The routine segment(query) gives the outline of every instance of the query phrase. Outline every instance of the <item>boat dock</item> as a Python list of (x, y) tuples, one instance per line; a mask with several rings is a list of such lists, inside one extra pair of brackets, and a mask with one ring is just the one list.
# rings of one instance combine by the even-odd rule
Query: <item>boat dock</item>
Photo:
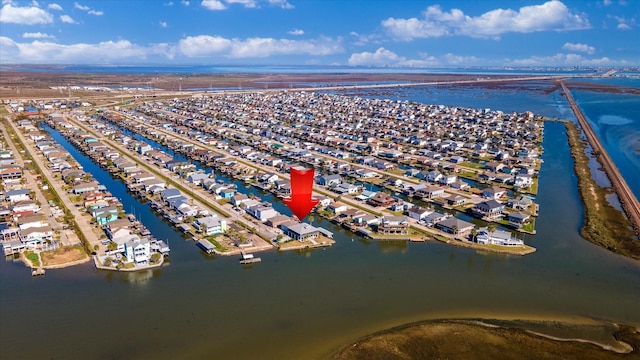
[(255, 256), (253, 254), (249, 254), (241, 253), (241, 257), (239, 262), (244, 265), (247, 264), (251, 264), (261, 262), (261, 258), (257, 257), (253, 257)]

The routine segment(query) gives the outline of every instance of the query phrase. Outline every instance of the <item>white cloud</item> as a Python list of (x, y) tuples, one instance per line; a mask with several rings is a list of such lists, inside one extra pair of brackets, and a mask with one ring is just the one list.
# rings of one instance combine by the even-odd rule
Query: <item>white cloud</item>
[(575, 52), (583, 52), (591, 55), (595, 53), (595, 47), (587, 45), (588, 44), (572, 43), (565, 43), (562, 48), (565, 50), (567, 50)]
[(181, 52), (188, 57), (221, 56), (229, 58), (260, 58), (277, 55), (296, 55), (300, 54), (315, 55), (327, 55), (342, 52), (341, 39), (335, 40), (325, 38), (321, 38), (310, 40), (298, 40), (263, 38), (249, 38), (245, 40), (235, 39), (228, 39), (218, 36), (200, 35), (198, 36), (190, 36), (180, 40), (178, 47)]
[(3, 63), (21, 63), (25, 62), (38, 63), (93, 63), (97, 64), (145, 59), (151, 55), (160, 55), (172, 59), (176, 50), (168, 44), (156, 44), (146, 47), (139, 46), (126, 40), (109, 41), (92, 44), (83, 43), (68, 45), (58, 44), (53, 42), (36, 40), (30, 43), (18, 43), (7, 37), (0, 37), (0, 57)]
[(256, 8), (257, 6), (257, 4), (256, 0), (223, 0), (228, 4), (238, 4), (242, 5), (246, 8)]
[(217, 36), (200, 35), (198, 36), (189, 36), (179, 41), (178, 48), (184, 54), (189, 57), (194, 57), (205, 56), (215, 54), (222, 54), (228, 52), (231, 47), (231, 41), (225, 38)]
[(269, 0), (269, 4), (274, 6), (278, 6), (284, 9), (292, 9), (295, 7), (286, 0)]
[(60, 15), (60, 20), (64, 23), (72, 24), (76, 24), (75, 20), (68, 15), (64, 14), (66, 15)]
[(74, 3), (74, 8), (85, 11), (89, 11), (90, 9), (90, 7), (88, 6), (84, 6), (80, 4), (77, 2)]
[(26, 32), (28, 33), (23, 33), (22, 37), (24, 38), (43, 39), (51, 39), (56, 37), (54, 36), (49, 34), (38, 32)]
[(286, 0), (202, 0), (201, 5), (206, 8), (210, 10), (224, 10), (228, 9), (228, 5), (231, 6), (237, 4), (242, 6), (246, 8), (259, 8), (261, 2), (265, 2), (271, 6), (276, 6), (285, 9), (292, 9), (295, 7)]
[(525, 59), (507, 60), (505, 65), (512, 66), (620, 66), (629, 65), (629, 62), (625, 60), (613, 60), (608, 57), (596, 58), (587, 58), (578, 54), (569, 54), (559, 53), (552, 56), (534, 56)]
[(174, 4), (174, 3), (170, 1), (170, 2), (163, 3), (163, 6), (173, 6)]
[(348, 64), (354, 66), (394, 67), (430, 68), (448, 66), (462, 66), (479, 64), (480, 59), (473, 56), (462, 56), (449, 53), (438, 57), (422, 53), (418, 59), (408, 59), (380, 46), (374, 53), (368, 52), (356, 53), (352, 54), (348, 61)]
[(620, 23), (617, 25), (617, 29), (624, 30), (631, 30), (631, 26), (630, 26), (625, 23)]
[(53, 22), (53, 16), (46, 11), (37, 7), (32, 6), (28, 7), (18, 7), (14, 6), (10, 3), (5, 3), (3, 7), (0, 10), (0, 23), (9, 23), (26, 25), (45, 24), (49, 24)]
[(517, 10), (507, 9), (495, 9), (475, 17), (465, 15), (463, 11), (458, 9), (453, 9), (448, 12), (442, 10), (439, 5), (429, 6), (423, 13), (423, 18), (396, 19), (390, 18), (382, 22), (382, 26), (396, 38), (407, 41), (416, 38), (425, 38), (455, 35), (484, 38), (498, 38), (501, 34), (510, 33), (525, 33), (545, 31), (564, 31), (590, 28), (590, 24), (585, 14), (574, 14), (560, 1), (552, 0), (539, 5), (525, 6)]
[(220, 10), (224, 10), (227, 8), (226, 7), (221, 1), (217, 0), (203, 0), (201, 4), (201, 5), (209, 10), (213, 10), (215, 11)]
[(190, 6), (190, 1), (184, 0), (182, 0), (181, 3), (182, 5), (186, 6)]
[(97, 16), (101, 16), (105, 13), (102, 11), (98, 11), (93, 9), (88, 6), (79, 4), (80, 3), (76, 2), (74, 4), (74, 8), (77, 9), (84, 11), (86, 11), (88, 14)]
[(159, 24), (162, 28), (167, 28), (168, 25), (167, 22), (163, 21), (160, 21)]
[(380, 47), (373, 53), (369, 52), (355, 53), (351, 55), (348, 61), (348, 64), (354, 66), (398, 66), (398, 64), (406, 61), (406, 59), (397, 55), (397, 54), (382, 47)]
[(300, 29), (294, 29), (290, 31), (289, 30), (288, 34), (293, 35), (304, 35), (304, 31)]
[(603, 2), (604, 6), (608, 6), (612, 4), (612, 0), (604, 0)]
[(55, 3), (52, 3), (48, 5), (47, 8), (51, 10), (61, 11), (64, 9), (61, 6)]

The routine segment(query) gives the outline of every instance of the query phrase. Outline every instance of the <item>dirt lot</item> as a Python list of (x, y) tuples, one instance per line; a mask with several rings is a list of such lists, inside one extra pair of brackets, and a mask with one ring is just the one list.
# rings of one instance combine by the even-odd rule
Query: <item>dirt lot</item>
[(82, 247), (63, 247), (56, 250), (48, 251), (40, 253), (41, 258), (44, 266), (49, 268), (54, 267), (60, 267), (73, 265), (80, 262), (88, 261), (90, 259), (84, 251)]

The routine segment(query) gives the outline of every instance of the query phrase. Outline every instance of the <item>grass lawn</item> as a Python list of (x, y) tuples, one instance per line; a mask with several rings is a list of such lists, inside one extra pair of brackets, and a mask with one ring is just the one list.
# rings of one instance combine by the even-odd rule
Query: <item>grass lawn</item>
[(210, 236), (205, 238), (207, 239), (206, 240), (210, 242), (211, 244), (215, 246), (216, 250), (223, 252), (227, 251), (227, 248), (221, 244), (216, 240), (214, 236)]
[(32, 265), (35, 267), (39, 267), (40, 265), (40, 258), (38, 254), (33, 252), (34, 251), (25, 251), (24, 254), (27, 259), (31, 261)]

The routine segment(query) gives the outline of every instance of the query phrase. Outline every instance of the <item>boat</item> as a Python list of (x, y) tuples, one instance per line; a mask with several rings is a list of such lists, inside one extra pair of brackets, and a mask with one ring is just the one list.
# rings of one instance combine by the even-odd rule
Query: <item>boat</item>
[(251, 264), (261, 262), (261, 258), (257, 257), (253, 257), (255, 256), (253, 254), (249, 254), (241, 253), (242, 255), (240, 259), (240, 264)]

